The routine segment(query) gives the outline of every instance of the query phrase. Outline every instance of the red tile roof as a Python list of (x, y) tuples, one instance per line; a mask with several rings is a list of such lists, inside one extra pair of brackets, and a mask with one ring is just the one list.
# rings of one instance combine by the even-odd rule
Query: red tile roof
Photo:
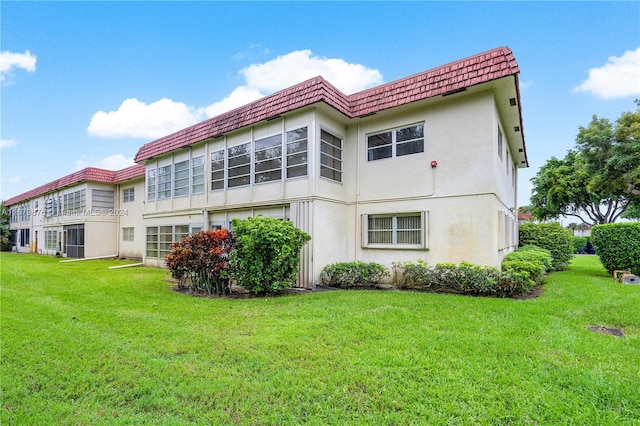
[(476, 85), (519, 73), (519, 68), (509, 47), (500, 47), (367, 90), (350, 95), (345, 95), (321, 77), (316, 77), (241, 107), (217, 116), (146, 144), (140, 148), (134, 159), (137, 163), (185, 146), (213, 137), (319, 102), (324, 102), (350, 118), (360, 117), (409, 103), (455, 92)]
[(116, 183), (139, 176), (144, 176), (145, 172), (145, 165), (136, 164), (136, 165), (117, 171), (108, 170), (90, 167), (81, 170), (45, 184), (21, 194), (10, 198), (5, 203), (6, 206), (12, 205), (44, 194), (86, 181), (108, 183)]

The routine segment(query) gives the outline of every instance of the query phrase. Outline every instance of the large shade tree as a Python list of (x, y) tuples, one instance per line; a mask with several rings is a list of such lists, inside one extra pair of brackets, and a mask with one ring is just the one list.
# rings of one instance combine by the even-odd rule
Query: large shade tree
[(576, 147), (568, 152), (563, 159), (553, 157), (546, 162), (533, 179), (532, 212), (537, 219), (546, 220), (564, 216), (574, 216), (586, 224), (594, 225), (614, 222), (628, 209), (640, 204), (640, 104), (636, 111), (624, 113), (614, 124), (606, 119), (601, 119), (595, 116), (587, 127), (580, 127), (576, 140)]

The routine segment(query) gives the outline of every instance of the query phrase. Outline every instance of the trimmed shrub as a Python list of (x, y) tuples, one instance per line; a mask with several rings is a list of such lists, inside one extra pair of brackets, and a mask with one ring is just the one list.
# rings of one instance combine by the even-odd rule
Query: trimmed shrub
[(308, 234), (298, 229), (290, 222), (262, 216), (245, 219), (233, 219), (232, 224), (238, 247), (231, 254), (231, 276), (242, 286), (254, 294), (263, 295), (277, 293), (292, 286), (296, 281), (298, 273), (300, 260), (300, 250), (311, 238)]
[(586, 250), (587, 243), (588, 239), (587, 237), (579, 236), (573, 236), (574, 253), (580, 253), (584, 251), (582, 250)]
[(464, 262), (458, 265), (451, 263), (440, 263), (431, 268), (425, 261), (420, 260), (416, 262), (409, 261), (405, 262), (394, 262), (393, 266), (394, 272), (394, 279), (399, 288), (482, 296), (510, 297), (529, 293), (535, 284), (525, 272), (515, 272), (502, 273), (496, 268), (485, 266), (479, 266)]
[(598, 225), (594, 226), (591, 231), (591, 241), (594, 246), (603, 266), (611, 273), (615, 270), (629, 270), (636, 275), (640, 275), (640, 223), (636, 222), (630, 222), (628, 223), (617, 223)]
[(171, 245), (171, 250), (165, 260), (167, 266), (178, 281), (178, 287), (183, 288), (188, 286), (191, 292), (220, 295), (230, 293), (229, 272), (230, 253), (235, 247), (235, 239), (228, 229), (201, 231), (191, 236), (184, 237), (180, 242), (176, 242)]
[(552, 257), (552, 270), (559, 271), (567, 269), (574, 252), (573, 241), (573, 236), (570, 230), (564, 228), (558, 223), (544, 223), (540, 224), (530, 223), (522, 223), (519, 228), (519, 232), (520, 246), (533, 245), (549, 250)]
[(321, 281), (328, 286), (344, 288), (365, 287), (374, 287), (379, 284), (382, 279), (389, 274), (386, 268), (378, 263), (372, 262), (366, 263), (359, 260), (354, 262), (340, 262), (328, 265), (324, 267), (321, 273)]

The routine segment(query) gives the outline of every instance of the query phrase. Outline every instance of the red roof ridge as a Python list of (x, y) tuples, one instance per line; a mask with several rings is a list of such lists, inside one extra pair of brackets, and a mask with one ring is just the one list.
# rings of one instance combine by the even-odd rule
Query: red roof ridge
[(76, 184), (87, 181), (105, 183), (116, 183), (125, 180), (144, 175), (145, 171), (145, 165), (137, 164), (120, 170), (115, 171), (93, 167), (88, 167), (64, 176), (6, 200), (5, 205), (8, 206)]
[(134, 161), (141, 162), (180, 148), (265, 120), (271, 119), (288, 112), (319, 102), (323, 102), (350, 118), (354, 118), (372, 114), (387, 109), (440, 95), (455, 93), (469, 87), (511, 75), (517, 75), (520, 71), (510, 48), (501, 46), (384, 84), (349, 95), (344, 94), (321, 76), (314, 77), (239, 107), (143, 145), (136, 154)]

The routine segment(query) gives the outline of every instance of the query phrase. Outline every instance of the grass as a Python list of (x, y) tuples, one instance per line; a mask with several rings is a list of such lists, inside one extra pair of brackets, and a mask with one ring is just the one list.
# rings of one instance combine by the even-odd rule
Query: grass
[[(614, 283), (594, 256), (576, 257), (569, 271), (549, 275), (541, 297), (525, 300), (478, 298), (451, 295), (390, 291), (333, 291), (273, 298), (235, 299), (194, 298), (171, 291), (167, 270), (140, 268), (106, 269), (123, 261), (105, 260), (64, 263), (50, 257), (1, 253), (1, 424), (75, 425), (150, 424), (176, 425), (193, 424), (433, 424), (438, 425), (555, 424), (640, 425), (640, 287)], [(588, 324), (622, 328), (627, 337), (621, 338), (588, 331)]]

